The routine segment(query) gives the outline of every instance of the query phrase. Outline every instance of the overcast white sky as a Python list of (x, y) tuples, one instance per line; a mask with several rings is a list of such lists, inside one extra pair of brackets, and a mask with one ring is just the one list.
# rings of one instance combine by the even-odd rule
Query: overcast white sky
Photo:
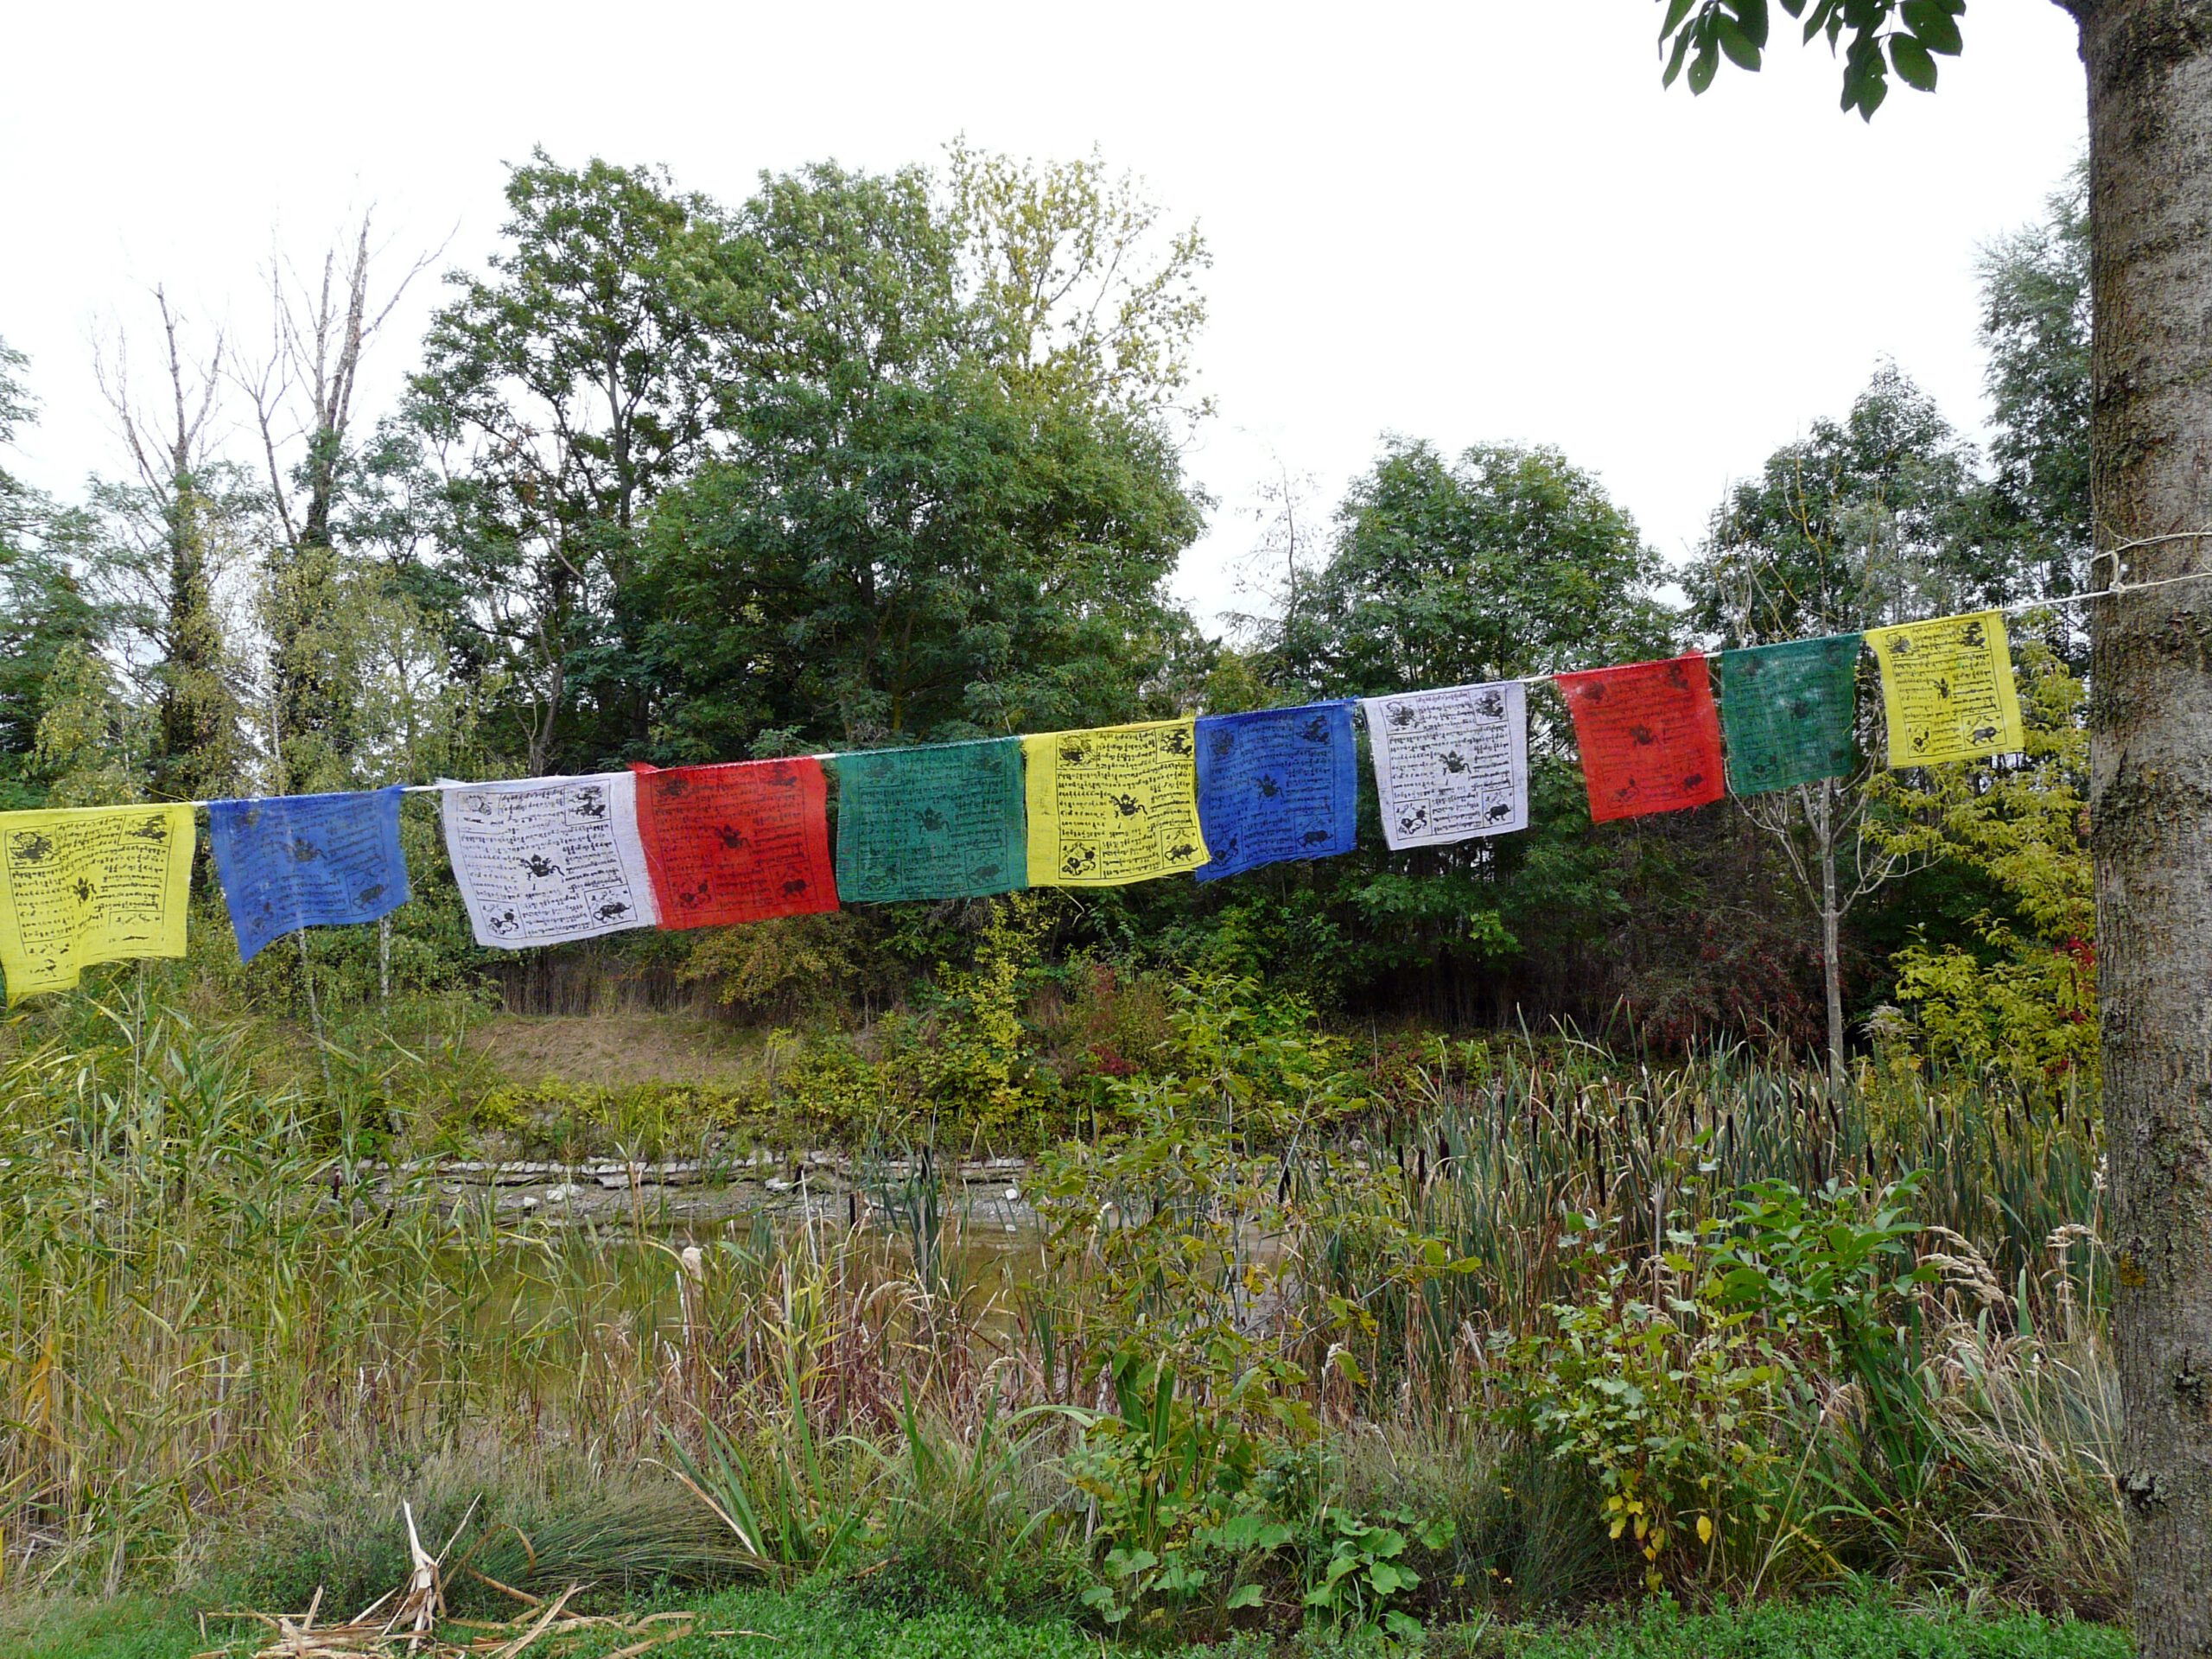
[[(1489, 439), (1553, 443), (1599, 474), (1666, 555), (1681, 556), (1726, 486), (1818, 416), (1841, 412), (1882, 356), (1892, 356), (1971, 430), (1983, 419), (1973, 264), (1981, 244), (2034, 216), (2082, 148), (2083, 89), (2070, 26), (2049, 0), (1980, 0), (1966, 16), (1967, 49), (1933, 99), (1898, 89), (1870, 129), (1837, 111), (1838, 75), (1826, 52), (1780, 42), (1760, 77), (1727, 73), (1703, 99), (1658, 86), (1651, 0), (1486, 0), (1326, 6), (949, 4), (388, 3), (369, 8), (175, 3), (10, 6), (0, 28), (0, 335), (29, 354), (44, 416), (10, 467), (58, 492), (124, 464), (90, 373), (95, 334), (147, 321), (147, 291), (160, 280), (197, 323), (266, 329), (261, 274), (274, 240), (308, 258), (369, 201), (397, 254), (451, 240), (448, 263), (480, 260), (499, 223), (504, 165), (543, 143), (557, 159), (665, 162), (683, 186), (737, 200), (760, 173), (827, 156), (871, 168), (936, 159), (948, 137), (1040, 159), (1103, 150), (1211, 243), (1211, 316), (1198, 361), (1220, 413), (1192, 448), (1191, 474), (1221, 501), (1179, 585), (1204, 613), (1235, 604), (1230, 568), (1253, 543), (1252, 486), (1280, 461), (1335, 497), (1392, 430), (1454, 448)], [(407, 368), (436, 285), (422, 283), (371, 369), (378, 403)]]

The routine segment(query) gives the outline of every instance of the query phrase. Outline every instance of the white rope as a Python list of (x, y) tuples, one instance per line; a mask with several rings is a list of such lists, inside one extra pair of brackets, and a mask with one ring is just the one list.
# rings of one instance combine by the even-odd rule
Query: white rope
[[(2091, 569), (2100, 559), (2113, 560), (2114, 577), (2107, 588), (1981, 609), (2009, 615), (2082, 604), (2096, 600), (2117, 598), (2189, 582), (2212, 579), (2212, 569), (2139, 582), (2126, 582), (2118, 575), (2121, 556), (2140, 548), (2183, 541), (2212, 539), (2212, 528), (2139, 537), (2091, 554)], [(504, 783), (557, 784), (563, 779), (555, 778), (468, 782), (448, 780), (400, 786), (404, 793), (441, 794), (448, 790), (499, 786)], [(1494, 683), (1538, 685), (1554, 683), (1569, 670)], [(819, 762), (835, 760), (838, 752), (820, 752), (808, 755), (770, 759), (808, 759)], [(183, 804), (198, 809), (211, 805), (208, 800), (146, 804), (156, 805)]]

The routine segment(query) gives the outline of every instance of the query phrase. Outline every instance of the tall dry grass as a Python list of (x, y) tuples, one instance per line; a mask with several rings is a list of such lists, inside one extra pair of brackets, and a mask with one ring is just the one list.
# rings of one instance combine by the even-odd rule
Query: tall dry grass
[[(663, 1563), (790, 1575), (852, 1547), (965, 1592), (1047, 1595), (1078, 1573), (1096, 1507), (1058, 1472), (1074, 1430), (1046, 1408), (1104, 1404), (1106, 1361), (1135, 1338), (1101, 1251), (1073, 1228), (1053, 1254), (981, 1268), (946, 1243), (934, 1192), (890, 1205), (905, 1237), (743, 1224), (685, 1238), (645, 1224), (594, 1232), (512, 1220), (395, 1154), (385, 1061), (334, 1051), (315, 1088), (268, 1090), (240, 1029), (200, 1024), (147, 995), (82, 1005), (75, 1029), (10, 1058), (0, 1079), (0, 1553), (6, 1584), (173, 1579), (198, 1570), (227, 1522), (263, 1522), (315, 1489), (392, 1491), (382, 1471), (559, 1468), (568, 1490), (601, 1484), (623, 1503), (562, 1523), (625, 1573)], [(1254, 1156), (1248, 1210), (1208, 1220), (1269, 1235), (1185, 1252), (1186, 1284), (1213, 1274), (1255, 1354), (1298, 1368), (1286, 1384), (1323, 1426), (1331, 1502), (1444, 1504), (1459, 1522), (1451, 1583), (1543, 1600), (1619, 1582), (1578, 1478), (1491, 1426), (1500, 1340), (1532, 1330), (1544, 1302), (1584, 1293), (1561, 1222), (1586, 1214), (1630, 1253), (1757, 1178), (1820, 1183), (1927, 1169), (1927, 1220), (1958, 1237), (1961, 1272), (1922, 1293), (1932, 1501), (1903, 1510), (1852, 1439), (1849, 1401), (1817, 1416), (1805, 1467), (1836, 1560), (1899, 1574), (2005, 1584), (2052, 1605), (2107, 1605), (2120, 1573), (2119, 1516), (2107, 1475), (2116, 1427), (2094, 1262), (2094, 1122), (2081, 1109), (2040, 1119), (1986, 1091), (1872, 1073), (1846, 1094), (1737, 1050), (1669, 1070), (1618, 1066), (1573, 1047), (1433, 1072), (1419, 1119), (1398, 1133)], [(687, 1479), (717, 1498), (720, 1543), (665, 1515)], [(1431, 1240), (1475, 1266), (1446, 1274), (1405, 1270)], [(538, 1552), (508, 1542), (500, 1570), (526, 1575)]]

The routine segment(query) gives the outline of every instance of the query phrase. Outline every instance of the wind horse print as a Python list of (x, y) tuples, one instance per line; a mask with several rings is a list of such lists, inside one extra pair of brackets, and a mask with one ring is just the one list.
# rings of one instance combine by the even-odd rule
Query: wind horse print
[(662, 927), (675, 929), (736, 924), (837, 909), (839, 898), (828, 844), (825, 774), (818, 760), (804, 757), (660, 769), (637, 767), (639, 830)]
[(1213, 860), (1195, 873), (1201, 881), (1220, 879), (1272, 862), (1333, 855), (1352, 850), (1357, 833), (1357, 756), (1350, 702), (1342, 701), (1198, 718), (1195, 727), (1198, 800), (1201, 826)]
[(1851, 773), (1855, 762), (1856, 671), (1862, 636), (1849, 633), (1724, 651), (1716, 658), (1729, 788), (1738, 798), (1772, 792)]
[(249, 962), (273, 939), (307, 926), (357, 925), (374, 921), (408, 901), (410, 888), (399, 834), (403, 789), (395, 785), (378, 791), (212, 802), (209, 805), (212, 852), (242, 962)]
[(1386, 842), (1393, 849), (1442, 844), (1526, 829), (1529, 820), (1526, 689), (1519, 681), (1503, 681), (1365, 699), (1364, 710)]
[(1197, 810), (1194, 721), (1184, 719), (1025, 737), (1029, 879), (1033, 886), (1109, 887), (1194, 870), (1210, 861)]
[(591, 938), (656, 924), (658, 914), (638, 830), (635, 780), (628, 772), (453, 786), (443, 791), (442, 814), (447, 849), (478, 941), (487, 947), (515, 949)]
[(1592, 823), (1688, 808), (1717, 800), (1726, 792), (1720, 730), (1705, 655), (1694, 654), (1669, 659), (1556, 676), (1573, 720)]
[(2003, 612), (1988, 611), (1869, 630), (1866, 637), (1880, 666), (1890, 766), (1904, 767), (2017, 752), (2025, 746)]
[(836, 880), (839, 895), (847, 903), (976, 898), (1014, 891), (1028, 886), (1027, 838), (1021, 741), (1008, 737), (838, 754), (830, 763), (837, 785)]
[(189, 878), (197, 842), (192, 807), (187, 804), (29, 811), (0, 815), (0, 960), (10, 1005), (29, 995), (74, 988), (87, 965), (143, 957), (182, 957), (186, 953)]

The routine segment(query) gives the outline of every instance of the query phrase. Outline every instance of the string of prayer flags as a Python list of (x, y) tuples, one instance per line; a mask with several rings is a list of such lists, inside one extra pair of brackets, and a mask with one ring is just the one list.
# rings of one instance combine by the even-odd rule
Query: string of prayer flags
[(635, 780), (625, 772), (476, 785), (443, 791), (442, 825), (451, 863), (480, 945), (512, 950), (586, 938), (656, 923), (657, 912), (638, 832)]
[(662, 927), (675, 929), (736, 924), (836, 909), (838, 895), (828, 842), (825, 774), (819, 760), (806, 757), (660, 769), (635, 768), (639, 830)]
[(1880, 669), (1891, 767), (1913, 766), (2021, 750), (2024, 741), (2003, 613), (1996, 610), (1868, 630), (1866, 637)]
[(1722, 652), (1717, 658), (1729, 788), (1738, 797), (1777, 791), (1850, 773), (1854, 765), (1855, 678), (1861, 635), (1851, 633)]
[(213, 802), (209, 807), (213, 856), (242, 962), (249, 962), (274, 938), (307, 926), (355, 925), (373, 921), (408, 901), (409, 880), (399, 836), (402, 790), (396, 786), (377, 791)]
[(1349, 700), (1200, 718), (1195, 722), (1197, 799), (1200, 824), (1213, 859), (1195, 872), (1200, 880), (1218, 879), (1272, 862), (1333, 855), (1352, 850), (1357, 831), (1357, 758)]
[(192, 806), (174, 804), (0, 813), (0, 854), (7, 877), (0, 896), (0, 960), (10, 1005), (30, 995), (75, 988), (87, 965), (143, 957), (182, 957), (186, 953), (186, 914), (196, 840)]
[(1524, 830), (1529, 823), (1529, 775), (1525, 687), (1516, 680), (1364, 699), (1372, 763), (1387, 844), (1395, 850)]
[(1119, 885), (1196, 869), (1210, 861), (1197, 810), (1194, 721), (1185, 719), (1024, 737), (1029, 880), (1033, 886), (1101, 887)]
[(1694, 655), (1555, 677), (1573, 719), (1592, 823), (1687, 808), (1719, 799), (1725, 789), (1720, 732), (1705, 656)]
[(846, 903), (984, 897), (1027, 887), (1027, 844), (1021, 740), (1011, 737), (836, 755), (832, 762), (838, 785), (836, 882)]

